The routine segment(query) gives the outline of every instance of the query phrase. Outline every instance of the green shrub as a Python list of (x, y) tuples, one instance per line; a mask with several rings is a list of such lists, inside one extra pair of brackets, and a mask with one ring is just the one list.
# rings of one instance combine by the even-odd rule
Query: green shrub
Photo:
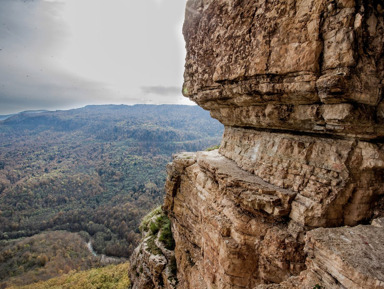
[(147, 241), (147, 245), (149, 250), (151, 253), (151, 254), (156, 255), (162, 255), (162, 251), (157, 246), (155, 243), (155, 236), (151, 236)]
[(157, 234), (160, 228), (159, 227), (158, 223), (156, 222), (151, 222), (150, 225), (150, 230), (152, 235), (153, 235)]
[(219, 149), (220, 145), (217, 145), (210, 147), (205, 150), (206, 151), (210, 151), (214, 150)]
[(140, 231), (142, 232), (146, 232), (149, 230), (149, 226), (151, 221), (154, 216), (162, 213), (162, 211), (161, 206), (158, 206), (149, 213), (143, 218), (141, 223), (139, 227)]
[(167, 216), (162, 212), (161, 207), (158, 207), (147, 215), (143, 219), (142, 223), (140, 227), (142, 231), (151, 233), (149, 235), (150, 237), (147, 242), (148, 247), (150, 251), (154, 254), (162, 254), (161, 250), (155, 245), (155, 240), (159, 232), (159, 241), (163, 243), (166, 249), (170, 250), (174, 250), (175, 246), (175, 241), (174, 241), (171, 229), (171, 222)]
[(164, 244), (165, 248), (169, 249), (170, 250), (174, 250), (175, 246), (175, 241), (174, 241), (171, 229), (171, 223), (169, 219), (167, 218), (161, 229), (159, 240), (160, 241)]

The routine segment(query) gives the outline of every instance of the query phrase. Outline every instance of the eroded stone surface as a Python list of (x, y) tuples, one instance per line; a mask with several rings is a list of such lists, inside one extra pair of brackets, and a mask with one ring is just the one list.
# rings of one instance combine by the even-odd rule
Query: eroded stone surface
[[(289, 233), (287, 221), (279, 216), (289, 212), (289, 204), (295, 193), (267, 184), (257, 177), (237, 167), (235, 163), (220, 155), (215, 151), (210, 152), (201, 152), (197, 154), (195, 163), (191, 164), (190, 159), (184, 159), (179, 155), (175, 158), (173, 164), (169, 168), (172, 173), (168, 175), (167, 184), (167, 194), (164, 208), (172, 219), (174, 237), (177, 245), (175, 252), (178, 265), (178, 277), (181, 288), (249, 288), (263, 282), (280, 282), (293, 274), (298, 274), (304, 267), (303, 255), (299, 253), (302, 249), (303, 243)], [(269, 197), (277, 196), (275, 207), (271, 206)], [(284, 208), (284, 201), (288, 207)]]
[(269, 1), (237, 0), (226, 1), (214, 0), (194, 0), (187, 3), (186, 18), (183, 31), (186, 40), (187, 54), (185, 68), (183, 93), (203, 107), (210, 110), (213, 116), (226, 125), (247, 126), (355, 136), (368, 139), (384, 136), (382, 116), (382, 107), (384, 72), (384, 20), (381, 3), (372, 0), (361, 2), (349, 0), (330, 1), (326, 0)]
[(255, 288), (260, 289), (313, 288), (318, 284), (323, 288), (342, 289), (346, 288), (351, 289), (359, 289), (363, 288), (378, 289), (384, 288), (384, 231), (382, 227), (368, 226), (360, 225), (352, 228), (348, 227), (334, 228), (328, 229), (322, 228), (316, 229), (307, 233), (305, 250), (308, 254), (307, 262), (307, 270), (303, 271), (300, 276), (291, 278), (277, 285), (260, 285)]
[[(353, 228), (334, 228), (330, 229), (320, 228), (307, 233), (306, 250), (308, 253), (307, 263), (309, 270), (314, 271), (320, 276), (329, 276), (329, 280), (321, 280), (326, 288), (384, 288), (384, 245), (383, 241), (384, 233), (383, 229), (372, 226), (358, 226)], [(324, 272), (316, 272), (318, 270)], [(338, 280), (335, 283), (334, 279)]]
[(384, 218), (382, 217), (383, 218), (374, 219), (371, 224), (371, 225), (375, 227), (384, 228)]
[[(176, 243), (176, 257), (179, 267), (178, 276), (182, 288), (252, 288), (258, 284), (267, 283), (280, 283), (304, 269), (303, 259), (305, 254), (303, 250), (304, 236), (311, 227), (340, 225), (350, 222), (355, 224), (371, 217), (375, 198), (383, 193), (381, 146), (359, 141), (326, 139), (313, 137), (297, 137), (291, 135), (252, 131), (236, 128), (226, 128), (221, 148), (222, 156), (217, 151), (200, 152), (195, 155), (185, 153), (175, 156), (173, 163), (168, 166), (168, 177), (166, 185), (167, 194), (164, 208), (168, 213), (172, 220)], [(290, 279), (277, 288), (301, 288), (303, 280), (317, 281), (310, 270), (307, 275)], [(308, 186), (299, 187), (285, 182), (296, 178)], [(235, 159), (231, 160), (224, 155)]]
[(383, 173), (384, 151), (384, 146), (356, 140), (345, 140), (311, 136), (302, 136), (281, 133), (263, 132), (249, 129), (226, 127), (219, 153), (236, 162), (239, 167), (252, 173), (271, 184), (298, 193), (293, 201), (290, 217), (295, 222), (308, 227), (346, 225), (355, 225), (359, 222), (372, 218), (375, 199), (384, 194), (384, 177)]

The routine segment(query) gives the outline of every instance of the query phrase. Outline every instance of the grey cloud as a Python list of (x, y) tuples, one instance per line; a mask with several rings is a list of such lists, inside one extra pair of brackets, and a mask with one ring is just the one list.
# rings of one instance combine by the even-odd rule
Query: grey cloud
[(152, 94), (164, 96), (181, 95), (181, 89), (180, 87), (170, 86), (143, 86), (145, 87), (141, 87), (143, 93), (146, 94)]
[(2, 52), (8, 53), (17, 51), (26, 53), (39, 52), (40, 49), (47, 49), (60, 44), (60, 37), (63, 37), (64, 32), (55, 18), (55, 13), (58, 3), (45, 2), (40, 0), (34, 1), (10, 0), (1, 0), (0, 7), (0, 28), (1, 46)]
[[(86, 104), (99, 102), (101, 95), (105, 95), (109, 92), (98, 84), (83, 82), (79, 83), (77, 79), (70, 76), (58, 74), (52, 75), (43, 74), (39, 75), (34, 75), (32, 71), (29, 75), (20, 75), (16, 76), (12, 72), (6, 77), (3, 76), (0, 80), (0, 114), (12, 112), (17, 112), (21, 110), (36, 109), (54, 109), (86, 105)], [(5, 86), (1, 85), (4, 81), (8, 83)]]
[[(23, 0), (0, 0), (0, 114), (7, 114), (29, 109), (59, 109), (82, 106), (87, 104), (120, 103), (130, 104), (139, 103), (184, 103), (188, 100), (183, 98), (181, 92), (183, 57), (181, 38), (181, 24), (183, 15), (182, 10), (185, 4), (181, 0), (149, 1), (128, 1), (128, 7), (123, 16), (131, 21), (114, 30), (103, 31), (103, 40), (112, 48), (109, 52), (100, 51), (100, 58), (87, 59), (87, 63), (94, 64), (96, 69), (105, 73), (98, 80), (87, 79), (74, 75), (78, 71), (63, 71), (59, 58), (55, 58), (65, 45), (69, 34), (58, 16), (62, 10), (65, 1)], [(116, 88), (106, 79), (108, 75), (118, 75), (125, 86)], [(117, 43), (107, 37), (113, 34), (121, 35), (121, 43)], [(112, 57), (111, 51), (125, 51), (121, 58)], [(107, 66), (97, 66), (102, 57)], [(87, 14), (84, 10), (81, 14), (87, 22)], [(112, 7), (114, 1), (109, 1)], [(111, 20), (113, 15), (108, 15)], [(124, 50), (118, 48), (123, 46)]]
[(62, 71), (53, 65), (54, 60), (50, 54), (54, 52), (55, 46), (59, 46), (66, 35), (55, 20), (55, 12), (58, 7), (59, 3), (41, 1), (1, 0), (0, 7), (0, 49), (0, 114), (12, 113), (29, 109), (46, 109), (70, 107), (96, 102), (101, 95), (108, 93), (101, 84), (83, 80)]

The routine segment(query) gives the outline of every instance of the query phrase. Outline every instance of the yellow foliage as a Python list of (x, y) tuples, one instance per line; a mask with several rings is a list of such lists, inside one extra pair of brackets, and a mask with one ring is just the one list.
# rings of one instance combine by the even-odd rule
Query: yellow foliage
[(129, 263), (123, 263), (125, 264), (111, 265), (104, 267), (85, 271), (75, 272), (72, 271), (64, 275), (44, 281), (29, 285), (23, 286), (12, 286), (7, 288), (12, 289), (128, 289), (130, 282), (128, 277)]

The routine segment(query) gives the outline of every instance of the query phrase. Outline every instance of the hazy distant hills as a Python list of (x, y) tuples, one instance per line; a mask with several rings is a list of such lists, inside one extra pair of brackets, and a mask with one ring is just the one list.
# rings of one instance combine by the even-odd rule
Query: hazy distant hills
[(4, 120), (14, 115), (15, 114), (12, 114), (8, 115), (0, 115), (0, 121)]
[(218, 122), (210, 117), (209, 113), (197, 106), (165, 105), (137, 105), (131, 106), (117, 105), (89, 106), (83, 108), (65, 111), (36, 111), (19, 113), (0, 121), (0, 259), (2, 255), (1, 248), (13, 239), (29, 236), (48, 230), (65, 230), (80, 233), (86, 239), (91, 238), (95, 251), (116, 256), (128, 256), (139, 240), (138, 227), (142, 216), (162, 201), (166, 165), (171, 159), (172, 154), (181, 151), (195, 151), (219, 144), (224, 127)]
[[(177, 130), (179, 134), (186, 136), (193, 139), (197, 139), (207, 135), (214, 136), (220, 133), (221, 125), (217, 122), (211, 119), (208, 113), (196, 106), (168, 105), (136, 105), (132, 106), (120, 105), (106, 105), (102, 106), (87, 106), (83, 108), (65, 111), (29, 111), (10, 116), (1, 123), (2, 125), (11, 126), (15, 129), (44, 130), (69, 131), (80, 129), (84, 132), (91, 133), (96, 131), (106, 133), (112, 128), (116, 137), (120, 137), (119, 132), (123, 133), (128, 130), (132, 129), (137, 125), (141, 125), (143, 129), (148, 129), (147, 125), (154, 127), (166, 129)], [(194, 131), (199, 127), (199, 135)]]
[[(25, 111), (18, 113), (21, 114), (33, 114), (37, 113), (48, 112), (47, 110), (27, 110), (29, 111)], [(0, 115), (0, 121), (7, 119), (13, 116), (17, 115), (17, 112), (16, 114)]]

